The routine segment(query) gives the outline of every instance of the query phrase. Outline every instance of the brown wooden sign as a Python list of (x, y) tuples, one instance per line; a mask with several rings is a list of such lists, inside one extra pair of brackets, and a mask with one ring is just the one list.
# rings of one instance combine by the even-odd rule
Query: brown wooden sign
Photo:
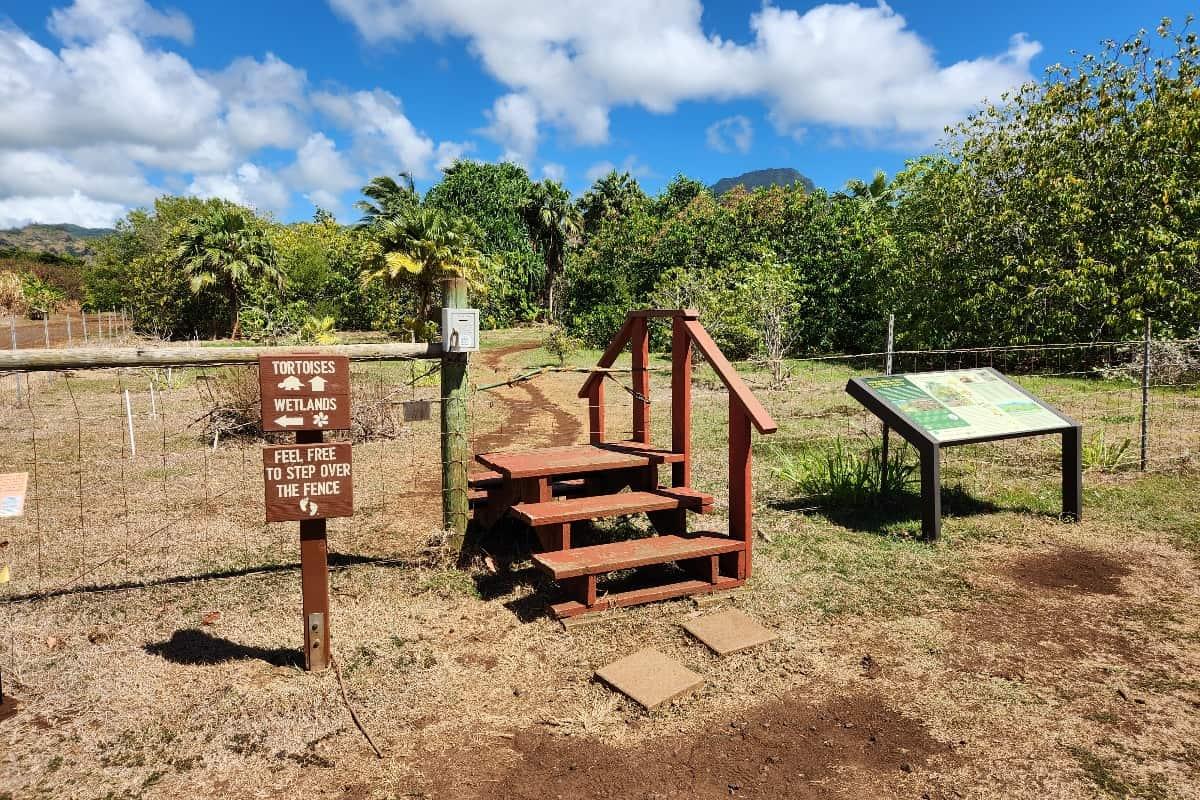
[(349, 359), (344, 356), (294, 355), (260, 356), (259, 361), (259, 378), (262, 407), (262, 426), (264, 431), (345, 430), (351, 428)]
[(268, 446), (263, 449), (264, 477), (266, 500), (266, 522), (313, 520), (353, 515), (352, 445), (348, 443), (311, 444)]

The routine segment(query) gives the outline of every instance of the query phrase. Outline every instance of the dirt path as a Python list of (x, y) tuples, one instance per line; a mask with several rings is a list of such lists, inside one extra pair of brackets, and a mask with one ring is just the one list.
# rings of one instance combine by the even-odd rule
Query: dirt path
[[(583, 429), (580, 419), (566, 409), (580, 404), (572, 393), (568, 393), (560, 376), (550, 374), (508, 387), (500, 387), (490, 392), (491, 398), (499, 403), (502, 417), (494, 428), (481, 419), (477, 422), (477, 429), (487, 431), (474, 439), (474, 452), (481, 453), (499, 450), (577, 444)], [(515, 355), (537, 349), (538, 342), (520, 342), (481, 353), (480, 362), (500, 380), (516, 370), (510, 358)]]

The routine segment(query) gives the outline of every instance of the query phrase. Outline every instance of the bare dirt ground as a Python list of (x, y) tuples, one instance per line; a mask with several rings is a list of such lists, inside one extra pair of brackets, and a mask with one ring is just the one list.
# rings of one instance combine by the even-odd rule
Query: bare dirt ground
[[(511, 571), (457, 570), (428, 551), (429, 518), (436, 515), (436, 477), (424, 473), (437, 440), (422, 427), (395, 464), (369, 446), (356, 459), (381, 465), (361, 478), (372, 521), (336, 529), (332, 580), (334, 645), (348, 697), (385, 755), (377, 760), (350, 720), (333, 673), (305, 674), (297, 665), (299, 588), (286, 531), (270, 530), (266, 551), (282, 553), (269, 570), (250, 546), (254, 568), (201, 580), (167, 581), (0, 604), (8, 683), (23, 707), (0, 725), (0, 798), (208, 797), (471, 798), (1200, 798), (1200, 574), (1194, 542), (1200, 538), (1200, 494), (1193, 475), (1089, 478), (1085, 522), (1068, 526), (1037, 507), (1045, 487), (946, 518), (943, 541), (933, 545), (862, 530), (781, 503), (759, 447), (756, 574), (745, 591), (716, 605), (735, 603), (780, 633), (777, 642), (720, 659), (683, 633), (680, 622), (709, 610), (681, 600), (606, 614), (591, 625), (565, 630), (543, 614), (553, 589), (518, 558)], [(585, 428), (577, 374), (555, 374), (478, 395), (471, 401), (476, 451), (577, 442)], [(705, 676), (702, 689), (653, 712), (641, 711), (592, 680), (597, 667), (651, 645)], [(724, 504), (723, 395), (702, 376), (697, 385), (697, 475)], [(478, 385), (506, 379), (537, 363), (536, 336), (515, 332), (474, 361), (472, 380)], [(787, 413), (793, 398), (782, 392), (764, 398), (793, 436), (806, 421)], [(260, 529), (239, 518), (231, 542), (255, 542)], [(627, 397), (610, 390), (612, 428), (621, 427)], [(252, 488), (242, 493), (249, 518), (260, 514)], [(656, 439), (667, 416), (654, 407)], [(229, 513), (216, 510), (211, 537)]]

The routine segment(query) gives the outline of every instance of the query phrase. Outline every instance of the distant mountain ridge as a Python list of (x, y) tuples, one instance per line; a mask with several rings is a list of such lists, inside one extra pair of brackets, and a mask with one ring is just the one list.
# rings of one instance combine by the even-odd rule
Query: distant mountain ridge
[(71, 224), (44, 224), (34, 223), (23, 227), (0, 230), (0, 248), (12, 248), (29, 251), (84, 257), (92, 254), (91, 241), (115, 232), (110, 228), (89, 228)]
[(769, 168), (750, 171), (738, 176), (722, 178), (709, 188), (714, 194), (719, 195), (741, 185), (750, 191), (762, 187), (775, 185), (788, 186), (799, 183), (803, 186), (806, 192), (811, 192), (816, 188), (812, 180), (793, 168)]

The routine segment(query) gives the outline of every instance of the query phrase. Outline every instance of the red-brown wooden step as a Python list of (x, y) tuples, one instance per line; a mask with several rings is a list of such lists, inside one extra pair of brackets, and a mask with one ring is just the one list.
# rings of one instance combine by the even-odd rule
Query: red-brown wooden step
[(519, 451), (508, 451), (479, 454), (475, 459), (481, 464), (511, 479), (581, 474), (598, 471), (633, 468), (682, 461), (686, 455), (649, 445), (629, 441), (596, 445), (578, 445)]
[(718, 535), (705, 535), (687, 536), (666, 535), (537, 554), (533, 556), (535, 564), (558, 580), (587, 575), (597, 575), (618, 570), (716, 555), (737, 551), (746, 545), (742, 542)]
[(656, 491), (636, 491), (533, 503), (518, 503), (510, 509), (515, 516), (533, 526), (561, 524), (584, 520), (607, 518), (644, 512), (689, 509), (701, 512), (708, 510), (712, 504), (712, 497), (693, 490), (660, 489)]
[(593, 605), (586, 605), (574, 599), (552, 604), (550, 608), (553, 616), (558, 619), (565, 619), (587, 613), (687, 596), (692, 596), (728, 590), (743, 585), (744, 581), (734, 578), (722, 577), (715, 583), (698, 580), (688, 580), (662, 585), (641, 588), (599, 596)]

